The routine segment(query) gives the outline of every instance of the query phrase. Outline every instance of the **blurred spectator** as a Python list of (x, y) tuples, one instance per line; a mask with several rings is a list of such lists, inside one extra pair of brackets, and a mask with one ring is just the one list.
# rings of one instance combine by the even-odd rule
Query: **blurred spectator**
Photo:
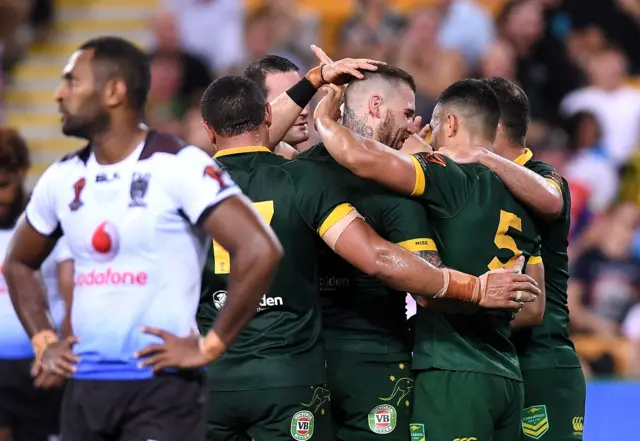
[(591, 57), (604, 50), (607, 44), (606, 38), (603, 32), (599, 27), (590, 26), (583, 29), (577, 30), (569, 35), (566, 42), (569, 56), (572, 62), (585, 72), (588, 68), (588, 63)]
[(180, 83), (178, 87), (179, 93), (188, 100), (196, 100), (211, 82), (213, 78), (206, 64), (200, 57), (185, 50), (181, 47), (180, 33), (177, 21), (174, 15), (169, 11), (162, 11), (154, 16), (151, 23), (151, 28), (154, 35), (155, 45), (150, 55), (152, 59), (158, 57), (167, 59), (173, 57), (180, 70)]
[(565, 166), (564, 175), (571, 185), (572, 195), (572, 220), (577, 221), (581, 212), (585, 209), (596, 215), (601, 213), (611, 205), (615, 198), (618, 190), (619, 178), (616, 167), (607, 156), (607, 152), (602, 142), (602, 135), (600, 126), (594, 114), (587, 112), (579, 112), (570, 118), (567, 125), (567, 130), (569, 134), (569, 146), (573, 151), (574, 155)]
[(54, 17), (54, 0), (33, 0), (33, 4), (30, 15), (30, 22), (34, 29), (34, 39), (38, 41), (45, 41), (49, 36), (52, 28)]
[(209, 139), (205, 130), (202, 125), (202, 117), (200, 107), (199, 105), (191, 107), (187, 113), (181, 126), (181, 131), (177, 133), (188, 143), (198, 147), (207, 152), (210, 156), (214, 156), (216, 152), (215, 147)]
[(240, 64), (245, 57), (243, 40), (244, 34), (244, 2), (237, 0), (164, 0), (166, 8), (172, 11), (177, 17), (182, 36), (181, 40), (186, 50), (199, 55), (206, 59), (212, 71), (222, 74), (235, 65)]
[(478, 76), (482, 78), (501, 77), (508, 79), (512, 81), (516, 81), (516, 53), (513, 48), (509, 44), (502, 40), (498, 40), (488, 47), (482, 57), (479, 68)]
[(614, 48), (609, 48), (590, 58), (588, 64), (589, 86), (571, 93), (561, 102), (561, 110), (566, 115), (572, 115), (580, 111), (589, 111), (595, 114), (603, 129), (603, 140), (607, 154), (615, 164), (622, 164), (631, 157), (640, 137), (640, 90), (626, 85), (627, 66), (624, 54)]
[(595, 243), (579, 257), (573, 266), (569, 286), (569, 304), (571, 325), (577, 331), (608, 336), (616, 335), (629, 310), (640, 298), (640, 261), (634, 256), (632, 239), (640, 217), (636, 204), (624, 203), (615, 207), (592, 226)]
[(438, 36), (440, 42), (444, 48), (451, 49), (461, 52), (468, 65), (472, 69), (476, 67), (481, 57), (495, 38), (495, 32), (494, 21), (487, 11), (473, 0), (435, 0), (443, 16)]
[(416, 103), (416, 114), (422, 116), (428, 121), (433, 111), (437, 97), (442, 91), (452, 83), (466, 77), (468, 73), (464, 60), (460, 53), (454, 50), (443, 49), (437, 39), (437, 31), (440, 24), (441, 14), (433, 8), (423, 8), (413, 14), (399, 48), (396, 64), (413, 75), (417, 86)]
[(20, 56), (24, 43), (20, 32), (29, 15), (31, 5), (29, 1), (21, 0), (0, 0), (0, 59), (2, 62), (2, 69), (6, 71), (11, 67)]
[(404, 18), (396, 14), (390, 9), (388, 0), (357, 0), (358, 10), (356, 16), (347, 22), (341, 31), (340, 57), (365, 57), (380, 60), (393, 60), (393, 52), (405, 26)]
[(147, 115), (148, 124), (158, 130), (164, 130), (176, 133), (179, 129), (178, 122), (187, 110), (188, 102), (188, 98), (181, 94), (180, 89), (183, 80), (180, 59), (172, 55), (159, 52), (150, 60), (151, 74), (151, 84), (148, 102)]

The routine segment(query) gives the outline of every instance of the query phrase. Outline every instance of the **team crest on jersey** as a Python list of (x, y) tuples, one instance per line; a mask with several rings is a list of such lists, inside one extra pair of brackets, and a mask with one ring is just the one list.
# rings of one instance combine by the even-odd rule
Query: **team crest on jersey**
[(419, 161), (421, 160), (425, 162), (439, 165), (446, 168), (446, 162), (444, 158), (441, 154), (433, 152), (419, 152), (414, 155)]
[(291, 424), (291, 435), (293, 439), (300, 441), (305, 441), (311, 439), (313, 435), (314, 429), (314, 415), (309, 411), (299, 411), (292, 417)]
[(149, 173), (134, 173), (132, 179), (130, 187), (130, 192), (131, 202), (129, 203), (129, 207), (146, 207), (146, 202), (144, 202), (144, 198), (147, 192), (149, 183), (150, 175)]
[(396, 426), (397, 420), (397, 412), (394, 406), (384, 404), (386, 405), (378, 405), (371, 410), (368, 415), (368, 424), (371, 431), (377, 434), (387, 434), (393, 432)]
[(86, 184), (86, 179), (83, 177), (76, 181), (73, 186), (74, 193), (74, 197), (73, 201), (69, 205), (70, 211), (77, 211), (84, 204), (81, 200), (81, 194)]
[(224, 181), (221, 171), (215, 167), (210, 165), (209, 165), (205, 167), (203, 175), (211, 178), (215, 180), (218, 184), (220, 188), (220, 190), (224, 189), (228, 186), (227, 185)]
[(425, 441), (425, 437), (426, 439), (424, 424), (410, 424), (410, 431), (411, 441)]
[(214, 293), (212, 297), (213, 298), (213, 302), (216, 309), (221, 310), (225, 303), (226, 303), (227, 293), (227, 292), (223, 290), (219, 290)]
[(536, 406), (532, 406), (524, 409), (523, 413), (522, 424), (524, 434), (533, 439), (540, 439), (549, 429), (549, 421), (546, 406), (544, 405), (540, 405)]

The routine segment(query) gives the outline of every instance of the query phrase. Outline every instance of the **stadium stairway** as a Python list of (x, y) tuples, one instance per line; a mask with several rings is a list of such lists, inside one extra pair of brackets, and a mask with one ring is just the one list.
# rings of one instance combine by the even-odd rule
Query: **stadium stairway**
[(32, 155), (33, 166), (29, 174), (28, 184), (31, 189), (39, 176), (50, 164), (64, 155), (82, 145), (82, 141), (64, 137), (60, 130), (60, 120), (53, 94), (60, 81), (60, 74), (70, 54), (81, 44), (88, 39), (101, 35), (118, 35), (128, 39), (142, 47), (147, 47), (150, 42), (150, 34), (147, 29), (148, 20), (158, 4), (160, 0), (56, 0), (57, 11), (56, 16), (55, 31), (47, 42), (30, 47), (24, 60), (16, 69), (5, 95), (6, 121), (8, 125), (18, 128), (28, 140)]

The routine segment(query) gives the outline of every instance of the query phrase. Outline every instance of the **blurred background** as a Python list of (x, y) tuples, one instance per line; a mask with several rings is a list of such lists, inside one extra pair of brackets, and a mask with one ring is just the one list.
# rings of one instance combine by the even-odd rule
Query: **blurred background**
[[(531, 101), (533, 116), (528, 142), (537, 157), (553, 164), (569, 180), (572, 196), (571, 278), (569, 295), (573, 336), (590, 379), (586, 440), (617, 440), (611, 429), (633, 425), (621, 405), (640, 400), (640, 387), (630, 380), (640, 377), (640, 65), (640, 0), (120, 0), (0, 0), (0, 123), (18, 128), (28, 140), (34, 160), (28, 184), (32, 186), (48, 165), (82, 143), (62, 136), (52, 95), (67, 57), (84, 41), (97, 35), (114, 34), (130, 39), (148, 51), (151, 58), (152, 82), (147, 123), (156, 128), (169, 131), (196, 145), (205, 146), (207, 141), (199, 123), (198, 99), (211, 80), (226, 73), (241, 73), (250, 61), (270, 53), (286, 56), (304, 72), (317, 63), (308, 45), (320, 44), (331, 57), (370, 57), (399, 65), (414, 75), (418, 87), (417, 113), (428, 121), (438, 94), (450, 83), (466, 77), (502, 76), (520, 83)], [(300, 148), (311, 146), (316, 140), (314, 135)]]

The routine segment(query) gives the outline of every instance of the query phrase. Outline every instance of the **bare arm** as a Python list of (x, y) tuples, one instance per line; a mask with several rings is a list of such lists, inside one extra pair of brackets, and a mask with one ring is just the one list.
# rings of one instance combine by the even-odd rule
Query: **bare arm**
[(221, 353), (232, 343), (255, 314), (261, 296), (266, 292), (272, 276), (282, 257), (283, 251), (272, 230), (264, 222), (245, 196), (233, 196), (224, 200), (207, 216), (202, 225), (205, 230), (230, 253), (232, 270), (228, 282), (228, 294), (226, 304), (205, 339), (206, 352)]
[(543, 217), (548, 218), (556, 218), (561, 214), (564, 206), (563, 196), (561, 190), (558, 185), (528, 169), (483, 148), (479, 157), (479, 163), (489, 168), (501, 179), (512, 194), (523, 203)]
[(74, 261), (70, 259), (57, 263), (57, 277), (58, 291), (62, 296), (65, 303), (65, 314), (61, 326), (61, 334), (63, 338), (73, 335), (71, 324), (71, 314), (73, 297), (74, 281)]
[(538, 283), (541, 293), (535, 301), (525, 304), (521, 311), (516, 314), (514, 319), (511, 323), (511, 327), (515, 329), (535, 326), (541, 323), (544, 315), (546, 303), (544, 276), (544, 266), (542, 262), (537, 264), (530, 264), (527, 266), (526, 273), (534, 279)]
[(400, 193), (409, 195), (413, 193), (417, 183), (416, 170), (411, 156), (392, 149), (380, 143), (363, 137), (344, 127), (340, 124), (325, 116), (319, 116), (315, 121), (317, 130), (326, 148), (334, 159), (360, 177), (373, 180)]

